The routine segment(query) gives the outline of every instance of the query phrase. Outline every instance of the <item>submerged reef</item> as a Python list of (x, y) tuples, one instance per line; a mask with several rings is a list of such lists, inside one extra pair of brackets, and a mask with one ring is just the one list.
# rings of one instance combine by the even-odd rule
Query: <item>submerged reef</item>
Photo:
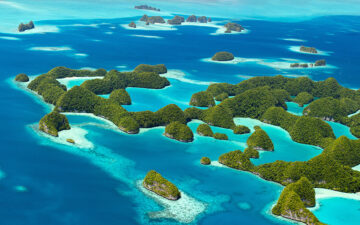
[(160, 9), (146, 5), (140, 5), (136, 6), (133, 8), (138, 9), (147, 10), (160, 11)]
[(58, 136), (58, 132), (64, 130), (69, 130), (70, 128), (70, 126), (68, 120), (66, 116), (61, 114), (55, 110), (55, 111), (52, 112), (44, 116), (39, 122), (39, 130), (56, 137)]
[(29, 81), (29, 77), (25, 74), (23, 73), (18, 74), (15, 78), (15, 81), (20, 82), (28, 82)]
[(257, 150), (274, 151), (274, 146), (270, 138), (265, 131), (258, 126), (256, 126), (254, 127), (255, 131), (248, 139), (247, 141), (247, 145), (251, 148)]
[(237, 32), (241, 32), (241, 31), (245, 30), (241, 25), (236, 23), (230, 22), (224, 25), (225, 29), (226, 27), (225, 33), (231, 33), (233, 31)]
[(157, 172), (153, 170), (152, 170), (150, 171), (149, 171), (144, 179), (143, 184), (144, 187), (149, 190), (157, 194), (158, 195), (170, 200), (178, 200), (181, 196), (181, 194), (176, 186), (172, 183), (163, 177), (162, 176), (162, 175)]
[(230, 61), (234, 59), (234, 55), (233, 54), (229, 52), (224, 51), (222, 52), (217, 52), (211, 59), (214, 61)]
[(299, 50), (302, 52), (311, 53), (316, 54), (319, 52), (315, 49), (317, 48), (311, 47), (301, 46)]
[(18, 30), (19, 32), (23, 32), (27, 30), (34, 29), (35, 27), (35, 26), (33, 22), (34, 21), (30, 21), (30, 22), (26, 24), (22, 23), (18, 26)]

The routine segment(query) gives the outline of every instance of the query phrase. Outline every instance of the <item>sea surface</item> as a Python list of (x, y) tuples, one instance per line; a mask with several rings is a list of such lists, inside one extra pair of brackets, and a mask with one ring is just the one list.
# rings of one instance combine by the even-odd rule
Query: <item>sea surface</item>
[[(197, 13), (213, 15), (214, 26), (180, 26), (172, 29), (156, 26), (146, 30), (124, 28), (129, 22), (139, 20), (144, 11), (139, 12), (126, 5), (114, 9), (107, 3), (101, 4), (93, 1), (82, 10), (73, 6), (82, 6), (80, 2), (45, 3), (38, 1), (33, 9), (23, 1), (0, 1), (0, 12), (10, 16), (0, 27), (0, 105), (0, 150), (0, 225), (61, 225), (86, 224), (90, 225), (143, 224), (241, 224), (252, 225), (289, 224), (293, 223), (271, 216), (269, 211), (280, 195), (283, 187), (275, 183), (265, 181), (251, 174), (220, 166), (216, 161), (221, 154), (237, 149), (244, 150), (250, 134), (236, 135), (229, 130), (213, 127), (213, 131), (226, 133), (229, 137), (229, 142), (196, 135), (194, 143), (182, 143), (163, 137), (164, 127), (142, 129), (139, 135), (129, 135), (121, 132), (108, 122), (88, 115), (67, 115), (73, 129), (70, 135), (81, 140), (81, 146), (75, 147), (40, 133), (37, 129), (37, 122), (52, 109), (38, 97), (12, 81), (16, 74), (23, 73), (34, 76), (44, 73), (57, 66), (64, 66), (76, 69), (85, 68), (117, 69), (121, 71), (131, 70), (139, 64), (165, 64), (170, 71), (165, 75), (172, 85), (159, 90), (128, 88), (133, 104), (125, 107), (128, 111), (156, 110), (173, 103), (186, 110), (192, 94), (205, 89), (211, 82), (226, 82), (234, 84), (256, 76), (274, 76), (279, 74), (289, 77), (306, 76), (319, 81), (333, 76), (344, 86), (356, 89), (360, 87), (359, 51), (360, 18), (351, 7), (347, 7), (342, 17), (335, 8), (328, 14), (319, 9), (327, 4), (318, 2), (318, 18), (311, 14), (305, 20), (291, 14), (291, 18), (270, 19), (261, 17), (256, 5), (250, 5), (258, 15), (257, 19), (248, 18), (236, 20), (239, 16), (234, 9), (216, 15), (212, 4), (205, 5), (203, 12), (187, 1), (175, 10), (171, 4), (160, 1), (153, 4), (162, 7), (161, 15), (169, 19), (174, 11), (182, 15), (188, 15), (192, 6)], [(269, 135), (274, 142), (275, 152), (260, 152), (260, 159), (252, 159), (253, 163), (257, 165), (278, 160), (293, 161), (306, 161), (321, 153), (322, 149), (292, 141), (286, 130), (248, 118), (236, 118), (234, 122), (252, 127), (259, 124)], [(356, 225), (360, 222), (359, 200), (340, 198), (321, 199), (314, 213), (322, 222), (333, 225)], [(179, 187), (186, 197), (178, 204), (163, 200), (143, 190), (139, 184), (148, 171), (154, 169)], [(38, 33), (18, 34), (11, 32), (11, 25), (21, 22), (12, 13), (19, 12), (26, 19), (30, 19), (34, 9), (34, 22), (41, 28)], [(216, 34), (219, 25), (225, 24), (231, 17), (249, 31), (243, 34)], [(211, 63), (205, 60), (218, 51), (231, 51), (240, 61), (236, 64)], [(324, 58), (330, 66), (314, 69), (285, 69), (284, 64), (291, 62), (312, 62)], [(344, 135), (352, 139), (356, 139), (345, 125), (329, 122), (337, 137)], [(299, 53), (292, 50), (301, 45), (313, 46), (325, 53), (319, 56)], [(68, 88), (82, 84), (85, 79), (61, 79)], [(300, 116), (304, 108), (289, 102), (288, 111)], [(208, 156), (214, 163), (209, 166), (203, 166), (198, 162), (202, 156)], [(189, 125), (194, 132), (201, 121), (192, 121)], [(106, 7), (113, 16), (101, 10), (96, 14), (96, 7)], [(72, 8), (68, 17), (61, 10)], [(57, 5), (60, 10), (60, 16), (55, 16)], [(46, 7), (52, 7), (52, 13), (46, 12)], [(352, 5), (352, 0), (343, 4)], [(275, 1), (274, 7), (282, 1)]]

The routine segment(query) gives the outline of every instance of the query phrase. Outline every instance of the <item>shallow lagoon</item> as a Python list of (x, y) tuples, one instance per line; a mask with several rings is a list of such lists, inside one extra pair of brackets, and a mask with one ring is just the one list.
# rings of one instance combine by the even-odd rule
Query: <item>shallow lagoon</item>
[[(164, 128), (145, 130), (140, 135), (128, 135), (111, 129), (106, 122), (88, 117), (73, 115), (68, 116), (72, 125), (88, 131), (86, 138), (94, 144), (94, 149), (80, 149), (55, 143), (37, 134), (29, 125), (36, 123), (49, 110), (35, 102), (33, 98), (23, 92), (9, 87), (8, 83), (2, 82), (0, 103), (4, 106), (0, 113), (3, 120), (0, 130), (3, 149), (0, 153), (0, 167), (7, 176), (0, 181), (3, 190), (0, 194), (2, 204), (1, 221), (6, 224), (18, 224), (26, 220), (30, 224), (120, 224), (148, 223), (159, 224), (177, 224), (175, 220), (163, 219), (150, 220), (147, 213), (162, 210), (162, 205), (136, 188), (136, 181), (142, 178), (149, 169), (156, 169), (179, 186), (181, 190), (207, 206), (205, 212), (198, 215), (193, 223), (206, 224), (233, 224), (233, 220), (247, 224), (270, 224), (289, 223), (263, 215), (268, 206), (277, 199), (282, 187), (262, 180), (251, 174), (226, 168), (200, 165), (199, 161), (202, 156), (208, 156), (214, 161), (223, 153), (237, 149), (244, 150), (247, 135), (234, 135), (228, 130), (214, 127), (215, 131), (228, 133), (230, 141), (221, 141), (195, 135), (195, 142), (191, 144), (178, 143), (163, 136)], [(133, 111), (149, 109), (154, 111), (170, 103), (175, 103), (185, 109), (193, 92), (206, 89), (208, 82), (225, 82), (236, 83), (244, 79), (240, 74), (251, 76), (263, 75), (272, 76), (280, 73), (289, 76), (309, 76), (317, 81), (333, 75), (342, 84), (355, 88), (360, 86), (360, 81), (352, 76), (360, 71), (352, 65), (356, 63), (355, 55), (359, 52), (359, 46), (352, 46), (357, 40), (357, 17), (327, 17), (293, 24), (250, 20), (240, 22), (252, 31), (244, 35), (211, 35), (217, 28), (189, 26), (180, 27), (175, 31), (140, 31), (126, 30), (120, 27), (136, 17), (111, 20), (75, 20), (41, 21), (42, 25), (56, 27), (58, 33), (27, 35), (0, 34), (11, 38), (1, 39), (0, 43), (3, 53), (0, 57), (3, 63), (1, 76), (4, 80), (20, 72), (25, 72), (32, 75), (43, 73), (55, 66), (61, 65), (76, 68), (87, 67), (113, 69), (131, 69), (141, 63), (165, 63), (170, 69), (182, 71), (185, 75), (170, 79), (171, 86), (161, 90), (152, 90), (133, 88), (128, 89), (134, 103), (126, 109)], [(270, 60), (282, 58), (314, 61), (316, 56), (294, 53), (286, 49), (290, 42), (282, 38), (295, 38), (304, 40), (322, 50), (335, 52), (327, 58), (337, 69), (305, 70), (290, 71), (253, 64), (226, 65), (202, 62), (201, 59), (209, 57), (216, 52), (225, 49), (243, 58), (264, 58)], [(274, 141), (276, 151), (262, 153), (260, 159), (252, 161), (257, 164), (269, 162), (279, 159), (288, 161), (307, 160), (321, 153), (321, 149), (292, 142), (285, 130), (255, 121), (238, 117), (235, 122), (251, 126), (260, 123)], [(343, 224), (344, 222), (328, 216), (333, 212), (335, 204), (351, 206), (351, 210), (344, 212), (353, 215), (356, 211), (358, 202), (334, 199), (320, 200), (322, 207), (314, 213), (329, 224)], [(28, 51), (29, 47), (70, 46), (74, 53), (83, 53), (88, 57), (75, 57), (67, 52), (37, 51)], [(336, 135), (349, 134), (347, 129), (332, 124)], [(337, 24), (331, 32), (337, 35), (327, 35), (329, 20)], [(159, 36), (163, 39), (133, 37), (129, 35)], [(19, 72), (19, 54), (26, 59)], [(18, 186), (26, 187), (27, 192), (16, 192)], [(199, 123), (194, 121), (190, 125), (194, 131)], [(67, 85), (79, 85), (82, 81), (73, 81)], [(346, 55), (342, 49), (349, 49)], [(91, 24), (97, 26), (79, 26)], [(155, 48), (158, 54), (153, 54)]]

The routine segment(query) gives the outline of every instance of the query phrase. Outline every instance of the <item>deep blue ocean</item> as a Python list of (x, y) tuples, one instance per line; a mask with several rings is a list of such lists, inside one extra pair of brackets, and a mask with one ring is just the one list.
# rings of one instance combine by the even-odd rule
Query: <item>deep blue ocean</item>
[[(36, 124), (50, 109), (35, 96), (21, 89), (12, 81), (17, 73), (36, 75), (44, 73), (56, 66), (64, 66), (76, 69), (85, 67), (126, 70), (131, 70), (139, 64), (165, 64), (175, 78), (169, 78), (171, 86), (161, 90), (127, 88), (134, 104), (125, 108), (130, 111), (155, 110), (173, 102), (185, 110), (193, 93), (206, 89), (209, 82), (228, 82), (234, 84), (253, 76), (272, 76), (280, 74), (291, 77), (308, 76), (315, 80), (323, 80), (329, 77), (335, 77), (341, 85), (356, 89), (360, 88), (360, 44), (360, 17), (350, 16), (327, 16), (301, 22), (273, 22), (258, 20), (244, 20), (240, 22), (249, 32), (245, 34), (223, 35), (211, 35), (217, 28), (194, 26), (180, 26), (175, 30), (128, 30), (121, 26), (140, 17), (100, 20), (86, 20), (36, 21), (38, 25), (57, 26), (60, 32), (22, 35), (0, 33), (0, 36), (13, 37), (17, 39), (0, 39), (0, 103), (1, 107), (0, 114), (0, 168), (4, 175), (0, 182), (0, 225), (64, 225), (173, 224), (185, 223), (200, 224), (243, 224), (250, 225), (291, 224), (267, 214), (273, 204), (277, 200), (283, 187), (277, 184), (265, 181), (251, 174), (222, 167), (199, 165), (200, 157), (207, 156), (216, 161), (222, 153), (238, 149), (243, 150), (249, 135), (234, 135), (228, 130), (213, 127), (213, 130), (228, 134), (229, 142), (195, 135), (194, 143), (180, 143), (163, 136), (164, 127), (145, 130), (137, 135), (128, 135), (113, 129), (105, 122), (88, 116), (68, 115), (72, 127), (88, 132), (85, 138), (95, 146), (91, 149), (82, 149), (61, 144), (36, 132)], [(322, 152), (320, 148), (293, 142), (287, 132), (280, 128), (245, 118), (236, 118), (236, 123), (251, 126), (260, 124), (274, 141), (275, 152), (262, 152), (259, 160), (252, 160), (256, 164), (271, 162), (279, 159), (289, 161), (306, 161)], [(188, 214), (196, 216), (192, 219), (179, 217), (176, 210), (158, 199), (145, 194), (138, 188), (137, 184), (150, 169), (155, 169), (175, 184), (192, 199)], [(360, 201), (338, 198), (320, 200), (320, 208), (314, 212), (323, 222), (334, 225), (357, 225), (360, 220)], [(208, 58), (218, 51), (231, 51), (236, 57), (248, 59), (261, 59), (264, 65), (253, 61), (236, 64), (223, 64), (204, 62), (203, 58)], [(276, 66), (281, 62), (296, 60), (312, 62), (324, 58), (332, 66), (321, 69), (283, 69)], [(313, 46), (328, 54), (322, 56), (302, 54), (288, 50), (292, 46)], [(348, 128), (340, 124), (330, 123), (337, 137), (343, 135), (353, 138)], [(300, 115), (302, 108), (289, 102), (289, 112)], [(43, 51), (44, 47), (68, 47), (63, 51)], [(69, 87), (80, 84), (82, 80), (71, 80), (66, 83)], [(197, 128), (199, 121), (193, 121), (189, 125), (194, 132)], [(164, 218), (150, 218), (156, 215)], [(221, 17), (212, 19), (222, 21)], [(200, 209), (201, 213), (193, 213)], [(73, 24), (92, 25), (81, 26)]]

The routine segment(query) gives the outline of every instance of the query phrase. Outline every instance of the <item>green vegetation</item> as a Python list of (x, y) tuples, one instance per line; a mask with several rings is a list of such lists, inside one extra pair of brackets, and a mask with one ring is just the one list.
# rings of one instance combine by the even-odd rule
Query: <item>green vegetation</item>
[(316, 49), (317, 48), (311, 47), (301, 46), (300, 49), (301, 52), (312, 53), (316, 54), (317, 53), (318, 53)]
[(177, 121), (181, 123), (186, 123), (186, 120), (184, 112), (176, 105), (175, 104), (171, 104), (159, 109), (156, 113), (156, 114), (159, 119), (160, 126), (161, 125), (166, 125), (170, 123), (171, 122)]
[(164, 135), (170, 138), (183, 142), (189, 142), (193, 141), (193, 133), (189, 127), (188, 126), (177, 121), (173, 122), (172, 122), (165, 127), (165, 131)]
[(211, 160), (207, 157), (202, 157), (200, 161), (201, 164), (206, 165), (210, 165), (211, 164)]
[(220, 133), (214, 133), (213, 137), (216, 139), (221, 140), (228, 140), (228, 136), (226, 134)]
[(309, 144), (319, 146), (326, 147), (328, 139), (335, 139), (335, 136), (330, 125), (319, 119), (305, 116), (302, 116), (297, 119), (290, 132), (290, 134), (293, 140), (300, 143)]
[(245, 153), (246, 157), (250, 158), (254, 158), (258, 159), (259, 157), (259, 152), (255, 149), (251, 147), (246, 148), (244, 151), (244, 155)]
[(124, 116), (126, 117), (123, 117), (119, 120), (118, 127), (123, 131), (129, 134), (134, 134), (139, 133), (139, 125), (135, 119), (129, 116)]
[(130, 96), (126, 90), (124, 89), (117, 89), (113, 91), (112, 91), (109, 97), (109, 100), (120, 105), (131, 105), (131, 100)]
[(278, 107), (270, 107), (262, 117), (262, 121), (278, 126), (279, 126), (288, 131), (292, 139), (297, 142), (301, 143), (314, 145), (324, 147), (326, 147), (329, 141), (336, 139), (330, 125), (320, 119), (307, 116), (296, 116), (292, 114), (287, 112), (283, 109)]
[(15, 81), (20, 82), (28, 82), (29, 81), (29, 77), (25, 74), (23, 73), (18, 74), (15, 78)]
[(233, 128), (233, 133), (236, 134), (243, 134), (250, 133), (250, 129), (247, 127), (242, 125), (238, 125)]
[(311, 184), (307, 179), (303, 177), (298, 181), (285, 187), (281, 194), (276, 206), (272, 209), (272, 213), (279, 216), (298, 221), (311, 225), (321, 225), (324, 224), (319, 221), (314, 215), (314, 214), (307, 209), (306, 206), (315, 206), (315, 192)]
[(230, 61), (234, 59), (234, 55), (232, 53), (223, 51), (224, 52), (217, 52), (212, 58), (213, 61)]
[(223, 93), (220, 94), (215, 96), (215, 100), (218, 101), (222, 101), (228, 98), (229, 97), (228, 93), (223, 92)]
[(94, 70), (80, 69), (81, 70), (70, 69), (65, 67), (59, 66), (61, 67), (56, 67), (51, 70), (47, 73), (50, 77), (51, 76), (56, 79), (70, 77), (102, 77), (106, 75), (107, 71), (104, 69), (99, 69), (92, 71)]
[(28, 88), (31, 90), (36, 92), (43, 97), (45, 102), (52, 104), (56, 104), (56, 103), (60, 97), (60, 96), (66, 92), (66, 86), (63, 85), (54, 78), (50, 77), (45, 74), (44, 74), (37, 77), (28, 84)]
[(359, 106), (360, 102), (356, 102), (356, 101), (349, 98), (342, 98), (336, 99), (332, 97), (324, 97), (314, 101), (304, 109), (304, 115), (308, 115), (313, 117), (317, 117), (321, 118), (325, 120), (336, 121), (342, 121), (344, 117), (346, 117), (350, 114), (355, 112), (359, 109), (360, 105)]
[(172, 200), (178, 200), (181, 196), (181, 194), (178, 189), (174, 184), (167, 180), (154, 170), (150, 170), (152, 171), (149, 171), (144, 179), (143, 184), (144, 187), (149, 190), (167, 199)]
[(302, 92), (298, 94), (293, 100), (294, 102), (298, 103), (299, 106), (303, 107), (304, 104), (306, 104), (310, 103), (314, 99), (312, 95), (307, 92)]
[(202, 91), (197, 93), (196, 93), (192, 95), (190, 102), (190, 105), (194, 106), (205, 107), (210, 107), (215, 106), (215, 102), (213, 96), (207, 92), (206, 91)]
[(236, 151), (229, 152), (224, 154), (219, 157), (219, 163), (220, 163), (229, 167), (236, 169), (248, 171), (252, 170), (254, 166), (250, 161), (248, 156), (243, 153), (239, 150), (234, 150)]
[(206, 110), (201, 113), (199, 118), (197, 119), (200, 119), (209, 124), (215, 126), (226, 128), (233, 128), (235, 125), (231, 111), (227, 108), (219, 105), (217, 105)]
[(64, 130), (69, 130), (70, 128), (70, 126), (68, 120), (65, 115), (63, 115), (56, 111), (54, 111), (46, 115), (40, 120), (39, 125), (39, 130), (56, 137), (58, 136), (58, 132)]
[(255, 126), (255, 132), (248, 138), (247, 143), (248, 147), (253, 148), (257, 150), (261, 150), (272, 151), (274, 150), (274, 146), (270, 138), (265, 131), (258, 126)]
[(66, 139), (67, 142), (73, 144), (75, 144), (75, 141), (72, 139)]
[(134, 70), (134, 72), (154, 72), (158, 74), (162, 74), (167, 73), (167, 69), (165, 65), (163, 64), (154, 65), (140, 64)]
[(213, 132), (210, 126), (206, 124), (200, 124), (197, 129), (197, 133), (202, 136), (207, 136), (211, 137), (213, 136)]

